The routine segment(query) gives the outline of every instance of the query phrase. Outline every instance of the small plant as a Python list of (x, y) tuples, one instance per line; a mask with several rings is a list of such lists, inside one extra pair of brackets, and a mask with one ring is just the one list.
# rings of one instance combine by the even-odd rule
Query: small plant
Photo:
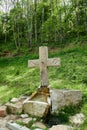
[(23, 121), (16, 121), (17, 124), (24, 126), (25, 125)]
[(18, 69), (15, 74), (15, 76), (19, 75), (20, 73), (20, 71)]
[(29, 123), (27, 125), (28, 128), (32, 128), (32, 125), (37, 121), (32, 118), (31, 122), (30, 120)]

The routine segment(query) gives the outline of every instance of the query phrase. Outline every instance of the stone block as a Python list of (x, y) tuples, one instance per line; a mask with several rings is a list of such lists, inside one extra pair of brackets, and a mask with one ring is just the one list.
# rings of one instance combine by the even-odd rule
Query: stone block
[(48, 130), (74, 130), (74, 128), (70, 126), (66, 125), (54, 125), (56, 126), (51, 126), (53, 127)]
[(21, 122), (25, 125), (27, 126), (32, 120), (31, 116), (30, 118), (20, 118), (15, 121), (17, 121)]
[(20, 96), (19, 98), (12, 98), (10, 102), (6, 104), (8, 112), (12, 113), (13, 114), (21, 114), (22, 112), (23, 104), (24, 100), (28, 97), (24, 96)]
[(53, 91), (52, 89), (50, 93), (52, 104), (52, 113), (58, 113), (60, 109), (64, 107), (64, 106), (75, 105), (79, 104), (81, 102), (82, 98), (82, 92), (78, 90), (63, 90), (53, 89)]
[(51, 126), (53, 127), (48, 130), (74, 130), (74, 128), (70, 126), (66, 125), (54, 125), (56, 126)]
[(46, 116), (49, 110), (50, 106), (48, 103), (39, 101), (25, 101), (23, 107), (24, 113), (27, 113), (34, 116), (38, 117), (42, 117)]
[(18, 114), (22, 113), (23, 104), (20, 102), (14, 104), (12, 103), (8, 103), (6, 104), (8, 112), (14, 114)]
[(12, 98), (10, 102), (12, 103), (16, 103), (21, 102), (21, 103), (28, 97), (26, 96), (21, 96), (18, 98)]
[(0, 128), (0, 130), (10, 130), (7, 128)]
[(43, 129), (46, 129), (46, 125), (44, 123), (40, 122), (37, 122), (35, 123), (31, 126), (36, 127)]
[(19, 101), (19, 98), (12, 98), (10, 102), (13, 103), (15, 103)]
[(23, 106), (24, 113), (30, 114), (30, 115), (38, 117), (45, 117), (48, 113), (50, 109), (51, 103), (50, 97), (48, 96), (50, 96), (49, 93), (49, 88), (45, 87), (41, 87), (43, 88), (38, 88), (37, 92), (34, 93), (28, 98), (24, 101)]
[(72, 125), (73, 124), (77, 126), (79, 126), (83, 124), (85, 119), (85, 117), (83, 113), (79, 113), (73, 116), (70, 116), (69, 121), (69, 123), (70, 121)]
[(24, 127), (12, 122), (8, 122), (6, 125), (9, 129), (14, 130), (30, 130), (30, 129), (24, 126)]
[(28, 118), (29, 117), (28, 114), (21, 114), (20, 117), (24, 119), (24, 118)]
[(7, 107), (5, 106), (1, 106), (0, 109), (0, 117), (5, 117), (7, 114)]

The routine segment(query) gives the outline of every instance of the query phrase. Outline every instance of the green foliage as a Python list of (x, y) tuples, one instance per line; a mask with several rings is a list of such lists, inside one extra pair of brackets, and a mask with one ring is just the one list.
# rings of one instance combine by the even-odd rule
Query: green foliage
[(58, 117), (60, 121), (65, 123), (69, 122), (69, 117), (75, 115), (75, 114), (80, 112), (81, 110), (81, 104), (76, 105), (78, 106), (71, 106), (73, 105), (69, 106), (66, 106), (62, 109), (60, 111), (58, 115)]
[(81, 110), (81, 104), (78, 104), (78, 106), (74, 106), (70, 105), (71, 106), (66, 106), (59, 111), (58, 114), (54, 113), (55, 114), (48, 114), (46, 118), (44, 118), (44, 121), (47, 126), (48, 127), (52, 127), (53, 125), (64, 124), (69, 124), (69, 117), (74, 115), (80, 112)]
[(22, 126), (26, 125), (21, 121), (16, 121), (16, 123)]
[[(87, 2), (82, 0), (75, 0), (77, 1), (68, 0), (68, 2), (65, 1), (67, 0), (55, 0), (52, 2), (48, 0), (44, 1), (38, 1), (36, 2), (21, 0), (16, 2), (16, 1), (11, 3), (11, 5), (14, 7), (10, 9), (10, 12), (3, 12), (3, 9), (0, 13), (0, 39), (5, 46), (7, 46), (7, 43), (11, 42), (13, 46), (15, 46), (16, 49), (19, 50), (23, 47), (40, 46), (38, 45), (44, 44), (44, 42), (50, 45), (52, 42), (54, 46), (56, 44), (61, 46), (61, 47), (73, 39), (77, 39), (75, 40), (80, 41), (83, 39), (83, 41), (87, 40)], [(10, 5), (7, 6), (10, 7)]]
[[(2, 93), (2, 94), (0, 97), (1, 100), (5, 102), (6, 102), (12, 98), (12, 97), (16, 97), (20, 95), (18, 94), (28, 94), (28, 95), (32, 93), (35, 89), (38, 85), (39, 87), (39, 76), (37, 76), (37, 74), (39, 75), (39, 70), (35, 71), (35, 69), (29, 69), (27, 66), (27, 62), (29, 58), (27, 55), (26, 57), (22, 57), (8, 58), (1, 58), (0, 61), (0, 76), (1, 74), (0, 79), (0, 93)], [(35, 82), (36, 82), (35, 84), (32, 82), (30, 81), (32, 81), (32, 77), (33, 77)], [(33, 55), (32, 58), (38, 57)], [(6, 89), (7, 93), (5, 95), (5, 91)], [(4, 96), (4, 100), (2, 96), (2, 95)], [(30, 77), (29, 75), (30, 72)], [(31, 87), (30, 85), (31, 84)]]

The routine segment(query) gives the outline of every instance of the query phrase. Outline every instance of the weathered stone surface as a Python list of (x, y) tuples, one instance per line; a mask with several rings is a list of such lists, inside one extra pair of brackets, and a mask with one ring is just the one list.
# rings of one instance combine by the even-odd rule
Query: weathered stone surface
[(51, 101), (49, 96), (50, 92), (49, 94), (49, 88), (47, 87), (41, 87), (43, 88), (38, 88), (37, 92), (34, 93), (28, 98), (24, 101), (23, 106), (24, 113), (27, 113), (31, 115), (39, 117), (43, 117), (44, 116), (45, 117), (48, 113), (50, 109), (51, 103)]
[(64, 106), (75, 105), (79, 104), (80, 103), (82, 99), (82, 95), (81, 91), (77, 90), (63, 90), (53, 89), (55, 90), (51, 90), (50, 94), (52, 102), (52, 113), (58, 113), (60, 109), (64, 107)]
[(24, 118), (28, 118), (29, 117), (28, 114), (21, 114), (20, 117), (24, 119)]
[(7, 128), (0, 128), (0, 130), (10, 130)]
[(25, 99), (29, 98), (27, 97), (29, 96), (20, 96), (19, 99), (20, 102), (23, 103)]
[(30, 97), (25, 100), (25, 102), (28, 101), (36, 101), (45, 102), (49, 104), (50, 105), (51, 105), (51, 101), (49, 95), (50, 97), (49, 88), (45, 87), (41, 87), (43, 88), (38, 88), (37, 92), (33, 93)]
[(12, 98), (10, 102), (13, 103), (23, 102), (27, 97), (28, 96), (21, 96), (18, 98)]
[(32, 120), (31, 116), (30, 118), (20, 118), (15, 121), (18, 121), (23, 122), (24, 125), (28, 125)]
[(34, 130), (43, 130), (38, 128), (37, 128)]
[(42, 122), (37, 122), (35, 123), (31, 126), (36, 127), (43, 129), (46, 129), (45, 123), (44, 125)]
[(26, 119), (22, 119), (22, 122), (26, 125), (28, 125), (30, 121), (31, 123), (32, 119), (33, 118), (24, 118)]
[(0, 127), (3, 128), (5, 127), (7, 120), (6, 120), (2, 118), (0, 118)]
[(69, 121), (73, 124), (77, 126), (79, 126), (84, 123), (85, 117), (83, 113), (79, 113), (73, 116), (70, 116), (70, 117)]
[(40, 74), (41, 82), (41, 86), (45, 87), (46, 85), (46, 88), (49, 84), (48, 79), (48, 71), (47, 73), (48, 66), (59, 66), (60, 64), (60, 59), (58, 58), (54, 58), (48, 59), (48, 48), (46, 46), (42, 46), (40, 47), (39, 48), (39, 60), (29, 60), (28, 62), (28, 66), (31, 67), (40, 67)]
[(70, 126), (66, 125), (58, 125), (54, 126), (48, 130), (74, 130), (74, 128)]
[(7, 111), (6, 108), (8, 107), (4, 106), (0, 106), (0, 117), (5, 117), (7, 115)]
[(15, 103), (19, 101), (19, 98), (12, 98), (10, 102), (13, 103)]
[(8, 115), (4, 118), (2, 118), (8, 121), (13, 120), (15, 120), (19, 118), (19, 115), (16, 115), (10, 114)]
[(23, 104), (20, 102), (14, 104), (12, 103), (8, 103), (6, 104), (7, 108), (8, 111), (13, 114), (18, 114), (22, 113)]
[(24, 112), (25, 113), (29, 113), (27, 114), (33, 115), (38, 117), (42, 117), (47, 115), (48, 112), (50, 107), (48, 103), (44, 102), (36, 101), (25, 101), (23, 106)]
[(8, 115), (5, 117), (0, 117), (0, 128), (6, 128), (6, 123), (10, 121), (10, 120), (14, 120), (14, 122), (17, 118), (18, 120), (18, 115)]
[(10, 102), (6, 104), (7, 108), (8, 111), (13, 114), (18, 114), (22, 113), (23, 107), (23, 103), (26, 98), (27, 100), (27, 97), (25, 96), (21, 96), (18, 98), (12, 98)]
[(28, 128), (24, 126), (24, 127), (12, 122), (8, 122), (6, 126), (10, 129), (13, 130), (31, 130), (29, 129)]

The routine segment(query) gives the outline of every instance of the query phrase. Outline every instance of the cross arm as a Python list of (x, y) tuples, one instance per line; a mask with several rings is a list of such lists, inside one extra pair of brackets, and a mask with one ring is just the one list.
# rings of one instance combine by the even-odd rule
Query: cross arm
[(47, 66), (59, 66), (60, 64), (60, 58), (49, 58), (47, 61)]
[(39, 67), (39, 60), (38, 59), (36, 60), (28, 60), (28, 67)]

